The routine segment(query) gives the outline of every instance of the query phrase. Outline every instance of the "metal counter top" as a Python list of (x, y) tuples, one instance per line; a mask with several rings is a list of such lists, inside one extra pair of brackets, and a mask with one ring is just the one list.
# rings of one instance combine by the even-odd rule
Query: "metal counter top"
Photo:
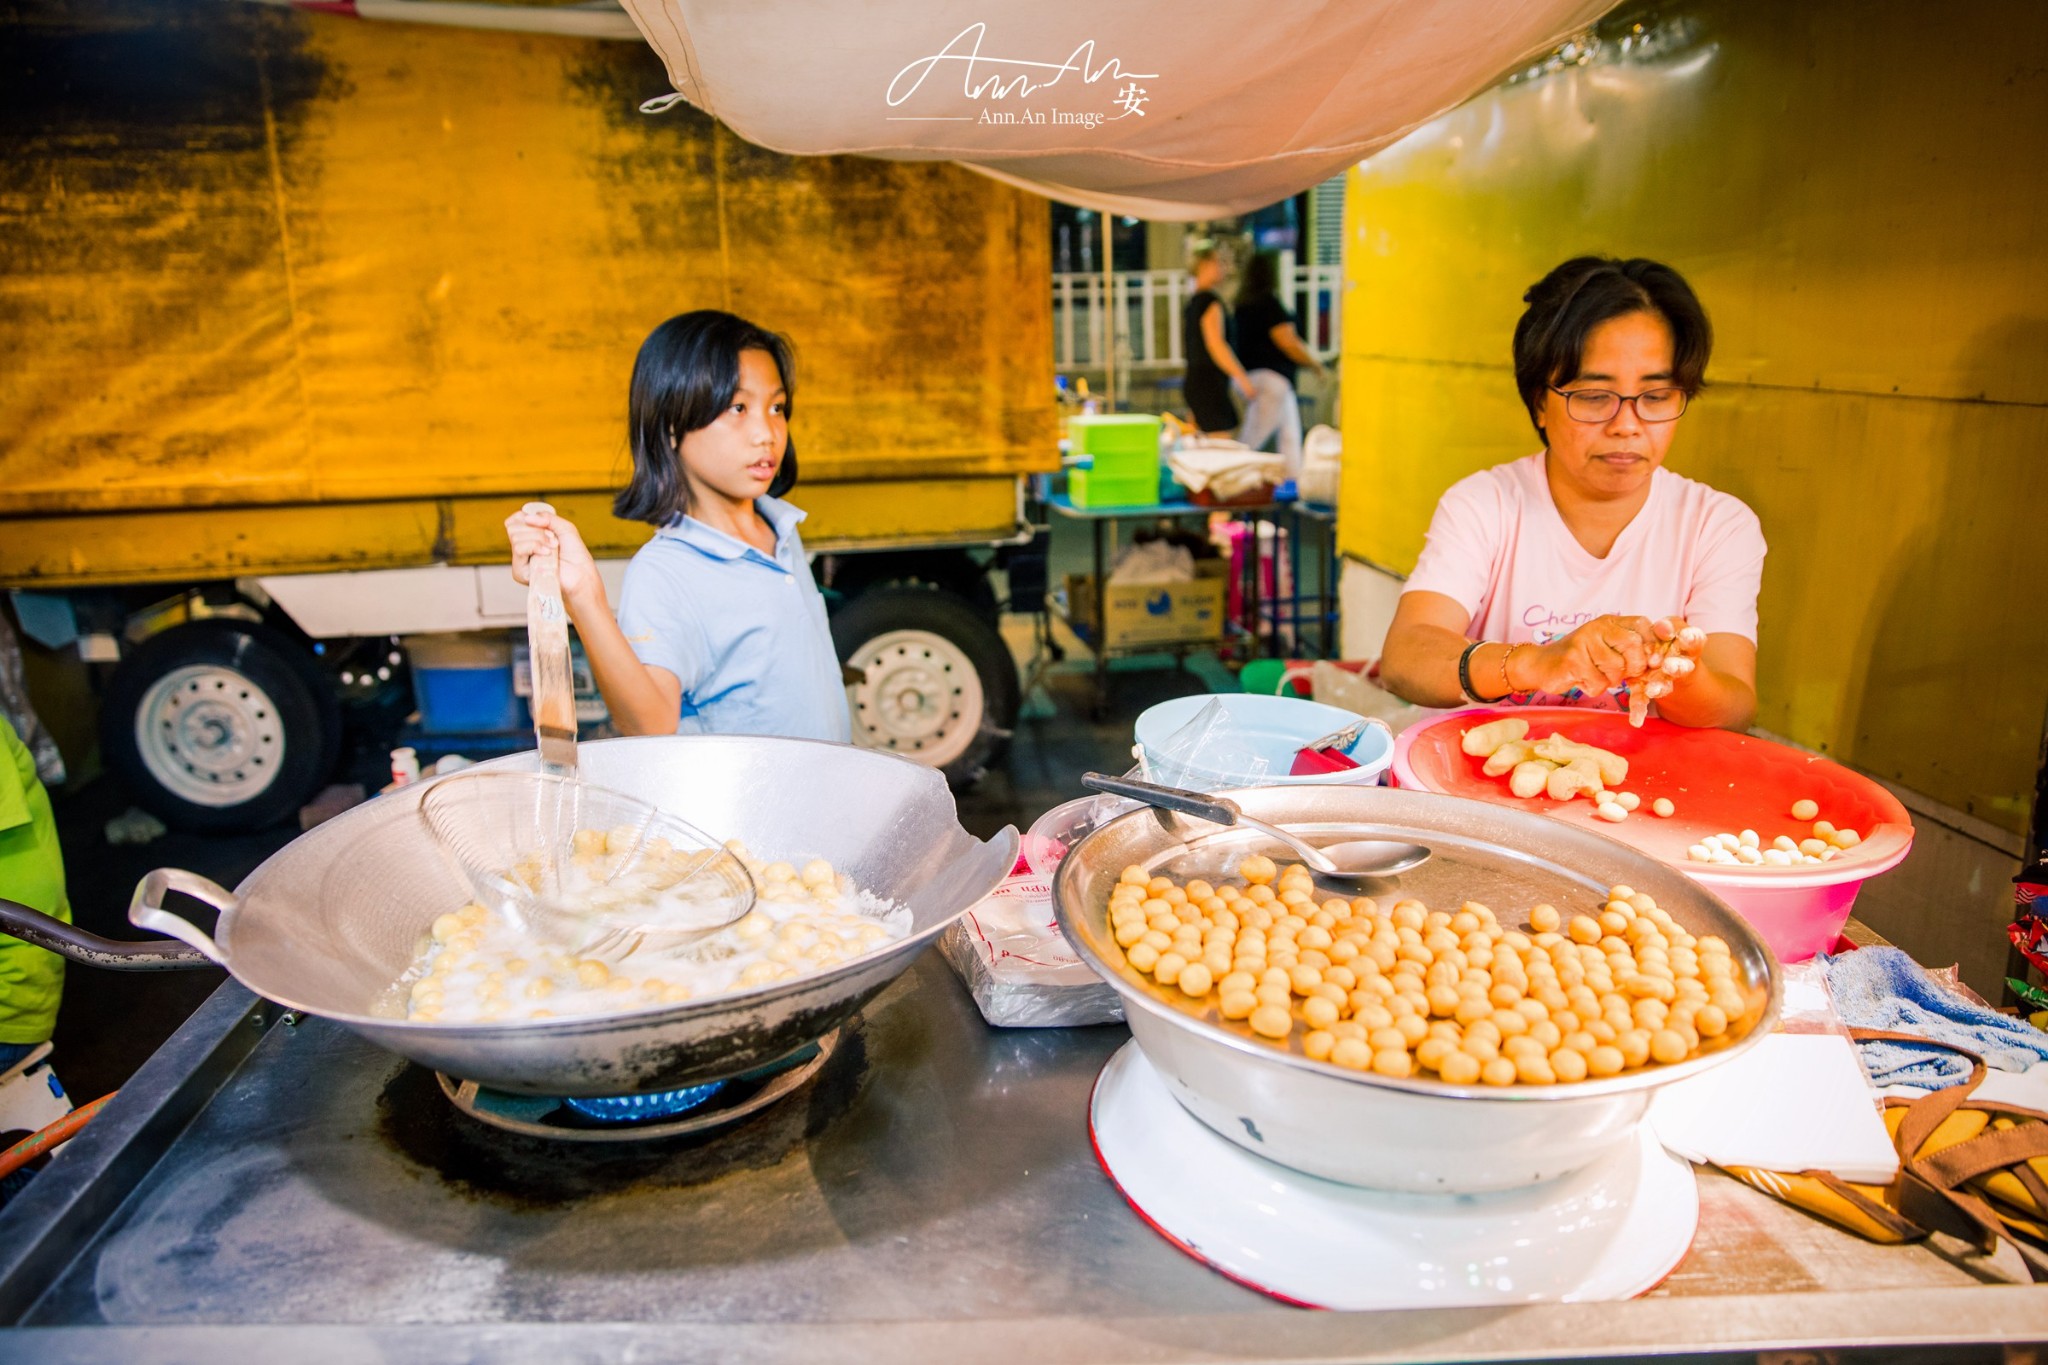
[(1868, 1245), (1718, 1175), (1701, 1173), (1702, 1229), (1688, 1257), (1660, 1289), (1632, 1303), (1362, 1314), (1302, 1312), (1271, 1301), (1189, 1260), (1139, 1221), (1095, 1165), (1085, 1111), (1097, 1068), (1128, 1036), (1122, 1028), (991, 1031), (936, 953), (926, 955), (866, 1011), (857, 1034), (790, 1100), (718, 1134), (639, 1147), (551, 1143), (488, 1130), (452, 1111), (429, 1076), (318, 1018), (294, 1022), (230, 981), (0, 1218), (0, 1320), (26, 1328), (0, 1337), (0, 1356), (41, 1362), (347, 1358), (539, 1361), (636, 1358), (686, 1360), (1387, 1361), (1747, 1353), (1766, 1346), (1979, 1343), (2048, 1338), (2048, 1290), (1995, 1282), (2020, 1273), (2013, 1260)]

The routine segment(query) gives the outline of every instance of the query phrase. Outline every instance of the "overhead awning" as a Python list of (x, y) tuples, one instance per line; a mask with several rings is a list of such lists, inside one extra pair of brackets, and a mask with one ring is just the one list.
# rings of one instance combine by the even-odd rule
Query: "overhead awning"
[(1593, 23), (1611, 0), (1353, 0), (1256, 6), (1057, 0), (885, 0), (837, 6), (803, 0), (620, 0), (663, 61), (678, 94), (755, 144), (794, 155), (856, 154), (906, 160), (955, 160), (998, 179), (1077, 205), (1157, 220), (1191, 220), (1246, 212), (1300, 192), (1392, 142)]

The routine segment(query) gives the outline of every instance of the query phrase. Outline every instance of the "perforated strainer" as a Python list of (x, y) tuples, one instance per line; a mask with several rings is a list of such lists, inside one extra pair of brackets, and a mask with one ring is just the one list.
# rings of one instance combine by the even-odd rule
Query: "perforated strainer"
[(754, 882), (739, 859), (697, 828), (633, 797), (566, 777), (543, 773), (464, 773), (435, 783), (422, 797), (421, 814), (437, 841), (462, 869), (479, 901), (528, 931), (589, 956), (619, 958), (641, 950), (679, 950), (742, 918), (756, 902)]

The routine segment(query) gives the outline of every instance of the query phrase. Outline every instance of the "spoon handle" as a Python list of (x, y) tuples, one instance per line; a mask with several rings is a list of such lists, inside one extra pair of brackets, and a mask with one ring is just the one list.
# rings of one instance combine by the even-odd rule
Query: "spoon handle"
[(1081, 778), (1081, 785), (1094, 791), (1136, 800), (1148, 805), (1190, 815), (1221, 825), (1230, 826), (1238, 823), (1241, 813), (1235, 803), (1223, 798), (1214, 798), (1198, 793), (1090, 771)]

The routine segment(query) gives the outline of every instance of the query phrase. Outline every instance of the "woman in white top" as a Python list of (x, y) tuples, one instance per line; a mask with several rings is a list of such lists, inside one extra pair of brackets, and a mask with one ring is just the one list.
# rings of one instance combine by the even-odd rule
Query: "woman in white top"
[(1580, 257), (1562, 264), (1531, 289), (1514, 340), (1516, 383), (1545, 449), (1461, 480), (1439, 502), (1422, 555), (1401, 597), (1380, 664), (1381, 683), (1411, 702), (1432, 706), (1508, 701), (1626, 708), (1628, 685), (1644, 678), (1653, 650), (1686, 652), (1695, 663), (1656, 704), (1663, 718), (1685, 725), (1745, 728), (1755, 716), (1756, 600), (1766, 547), (1757, 518), (1740, 500), (1661, 468), (1684, 410), (1701, 385), (1711, 345), (1709, 320), (1679, 273), (1654, 261)]

